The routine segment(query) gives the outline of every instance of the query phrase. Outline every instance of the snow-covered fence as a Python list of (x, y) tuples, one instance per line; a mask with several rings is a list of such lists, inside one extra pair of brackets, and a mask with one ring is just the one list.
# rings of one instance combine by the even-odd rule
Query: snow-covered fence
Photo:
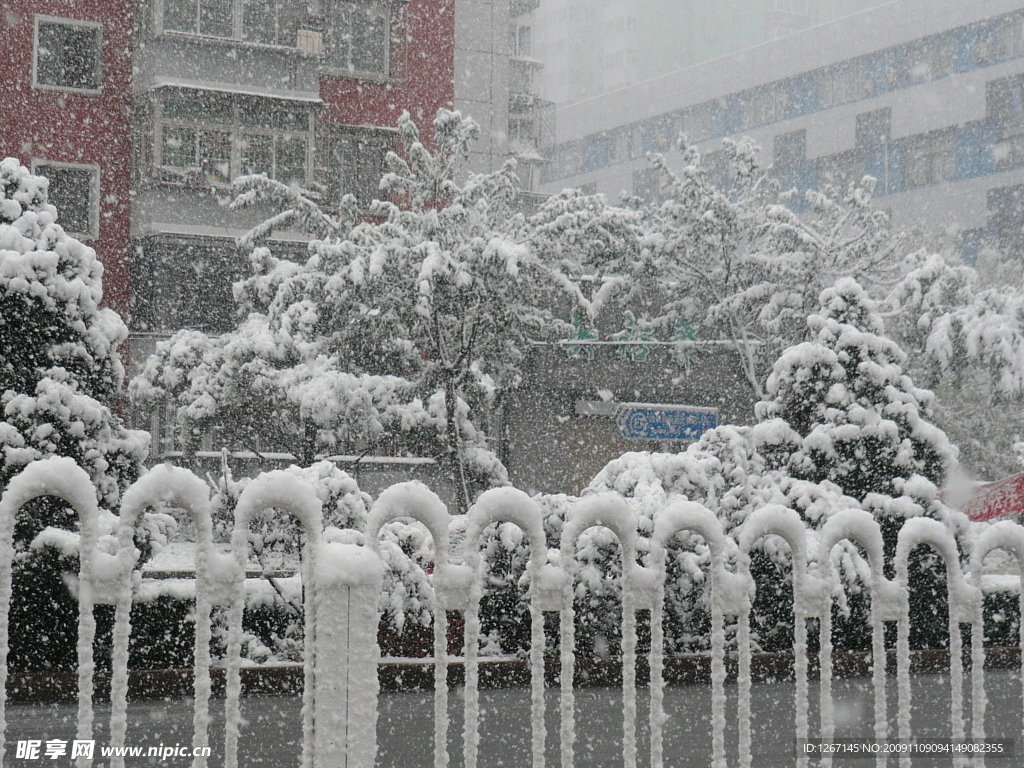
[[(726, 753), (725, 632), (729, 617), (736, 619), (738, 655), (737, 766), (751, 765), (751, 610), (756, 588), (750, 574), (750, 553), (767, 535), (782, 537), (792, 554), (794, 606), (795, 735), (800, 740), (810, 735), (807, 619), (817, 619), (820, 633), (819, 721), (815, 737), (833, 738), (831, 611), (835, 580), (830, 556), (834, 547), (847, 540), (865, 551), (869, 570), (876, 739), (910, 739), (909, 556), (919, 545), (931, 546), (946, 565), (950, 637), (950, 736), (965, 737), (961, 625), (971, 624), (972, 739), (984, 739), (985, 689), (981, 578), (984, 559), (992, 550), (1005, 549), (1024, 565), (1024, 528), (1008, 521), (994, 525), (977, 537), (965, 576), (956, 542), (946, 526), (924, 517), (907, 521), (899, 532), (893, 580), (884, 576), (882, 534), (877, 522), (864, 510), (837, 511), (812, 538), (796, 511), (769, 505), (750, 515), (733, 540), (710, 511), (696, 502), (674, 502), (655, 515), (648, 565), (637, 563), (638, 518), (622, 497), (608, 492), (579, 499), (565, 520), (558, 552), (547, 549), (540, 509), (532, 498), (510, 487), (484, 493), (468, 514), (464, 563), (449, 563), (448, 512), (436, 495), (419, 482), (400, 483), (381, 493), (368, 518), (363, 547), (322, 538), (321, 504), (312, 487), (299, 476), (283, 472), (265, 473), (250, 483), (238, 500), (230, 557), (214, 550), (208, 487), (187, 470), (164, 466), (153, 469), (123, 494), (116, 555), (99, 550), (96, 494), (85, 472), (68, 459), (54, 458), (31, 464), (12, 480), (0, 499), (0, 762), (4, 755), (6, 665), (15, 515), (25, 503), (42, 496), (60, 497), (78, 512), (80, 520), (78, 739), (92, 738), (94, 605), (115, 604), (110, 742), (121, 747), (126, 733), (129, 621), (133, 590), (138, 576), (134, 532), (145, 508), (162, 501), (185, 509), (197, 525), (194, 747), (209, 745), (210, 655), (210, 609), (215, 603), (228, 606), (225, 766), (237, 767), (242, 620), (249, 525), (254, 515), (271, 508), (296, 516), (306, 533), (302, 568), (305, 626), (302, 767), (307, 768), (371, 768), (375, 759), (379, 602), (384, 568), (378, 554), (380, 528), (394, 519), (413, 519), (425, 524), (434, 540), (435, 768), (448, 766), (447, 610), (464, 611), (466, 680), (463, 747), (465, 768), (477, 767), (479, 747), (479, 613), (484, 580), (483, 533), (493, 523), (513, 523), (523, 530), (529, 545), (532, 767), (545, 766), (544, 613), (557, 611), (560, 621), (560, 768), (572, 768), (575, 757), (574, 643), (577, 539), (590, 527), (605, 526), (618, 537), (622, 558), (623, 766), (637, 766), (636, 613), (650, 610), (650, 766), (664, 768), (664, 613), (667, 549), (680, 532), (700, 535), (710, 551), (712, 727), (712, 768), (723, 768), (732, 762)], [(885, 621), (897, 624), (897, 726), (893, 734), (886, 708)], [(816, 545), (817, 567), (808, 564), (811, 541)], [(206, 768), (206, 758), (196, 756), (192, 766)], [(909, 755), (900, 756), (900, 768), (911, 765)]]
[[(211, 610), (218, 595), (230, 594), (231, 569), (216, 568), (217, 555), (213, 549), (213, 530), (208, 486), (188, 470), (160, 464), (126, 490), (122, 501), (118, 540), (119, 587), (117, 591), (112, 656), (110, 744), (115, 747), (124, 747), (127, 727), (128, 654), (134, 573), (138, 554), (134, 542), (134, 534), (137, 522), (147, 507), (164, 502), (185, 510), (196, 526), (196, 597), (195, 618), (193, 747), (199, 754), (209, 743), (209, 729)], [(123, 756), (113, 756), (111, 768), (124, 768)], [(206, 768), (206, 757), (197, 757), (194, 764), (198, 768)]]

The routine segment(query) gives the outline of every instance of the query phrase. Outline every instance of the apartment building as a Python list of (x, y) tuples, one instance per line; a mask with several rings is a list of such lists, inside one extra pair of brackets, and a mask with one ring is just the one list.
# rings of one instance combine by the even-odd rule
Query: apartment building
[[(230, 181), (240, 174), (262, 173), (285, 183), (317, 184), (328, 208), (350, 193), (367, 206), (375, 196), (386, 152), (396, 147), (396, 123), (403, 109), (411, 112), (429, 141), (431, 120), (438, 108), (453, 106), (454, 7), (446, 0), (375, 1), (325, 0), (140, 0), (136, 10), (133, 94), (134, 193), (132, 223), (132, 329), (139, 337), (192, 327), (215, 333), (233, 325), (232, 283), (249, 272), (246, 256), (234, 247), (234, 239), (271, 214), (271, 210), (229, 210)], [(302, 250), (302, 237), (283, 233), (278, 248)]]
[(539, 96), (539, 78), (544, 65), (534, 54), (534, 19), (541, 0), (456, 0), (455, 66), (455, 107), (464, 114), (472, 116), (481, 127), (481, 139), (473, 149), (469, 171), (486, 172), (497, 170), (510, 157), (516, 158), (522, 186), (527, 198), (539, 188), (540, 169), (545, 160), (541, 150), (554, 141), (554, 105)]
[(645, 153), (668, 151), (681, 131), (715, 165), (723, 138), (750, 136), (763, 148), (762, 158), (788, 187), (802, 189), (845, 184), (866, 174), (877, 178), (876, 202), (899, 225), (920, 225), (956, 238), (965, 257), (971, 260), (988, 244), (1013, 254), (1024, 244), (1020, 224), (1024, 202), (1024, 3), (1012, 0), (963, 3), (956, 0), (900, 0), (558, 110), (557, 139), (540, 188), (551, 193), (567, 186), (582, 186), (617, 197), (623, 191), (650, 197), (660, 194)]
[(598, 4), (587, 0), (546, 0), (535, 15), (537, 56), (545, 62), (540, 89), (543, 96), (559, 104), (572, 103), (625, 87), (683, 68), (740, 51), (880, 4), (887, 0), (694, 0), (685, 3), (677, 0), (607, 0)]
[[(230, 180), (243, 173), (264, 173), (281, 181), (320, 186), (328, 207), (349, 192), (367, 204), (376, 192), (385, 153), (396, 145), (396, 122), (404, 109), (419, 121), (428, 142), (433, 114), (454, 102), (454, 5), (448, 0), (12, 0), (2, 13), (5, 65), (0, 73), (0, 96), (6, 107), (0, 127), (0, 154), (16, 157), (50, 179), (51, 197), (67, 230), (95, 247), (105, 266), (105, 300), (128, 320), (132, 334), (130, 356), (139, 360), (158, 338), (185, 326), (217, 333), (232, 324), (231, 284), (249, 269), (234, 239), (270, 214), (269, 210), (230, 211)], [(280, 248), (302, 249), (302, 237), (285, 233)]]
[(124, 316), (130, 305), (131, 160), (133, 152), (131, 131), (134, 0), (13, 0), (0, 11), (0, 102), (4, 105), (0, 128), (0, 157), (13, 156), (35, 172), (50, 178), (50, 199), (60, 209), (60, 220), (66, 231), (94, 247), (104, 264), (105, 302)]

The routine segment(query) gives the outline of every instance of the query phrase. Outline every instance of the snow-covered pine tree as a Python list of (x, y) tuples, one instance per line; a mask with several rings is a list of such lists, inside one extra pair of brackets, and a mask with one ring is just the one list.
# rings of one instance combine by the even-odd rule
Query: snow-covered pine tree
[[(924, 515), (946, 522), (958, 537), (965, 532), (965, 517), (938, 501), (938, 492), (958, 455), (943, 431), (931, 423), (932, 392), (918, 388), (903, 370), (907, 355), (886, 335), (877, 305), (853, 278), (844, 278), (821, 294), (819, 311), (807, 319), (815, 339), (788, 348), (776, 363), (766, 385), (767, 397), (755, 407), (763, 427), (788, 435), (779, 442), (789, 448), (774, 453), (778, 470), (813, 483), (831, 482), (873, 514), (882, 529), (887, 575), (892, 576), (897, 536), (906, 518)], [(933, 648), (945, 634), (935, 607), (944, 604), (944, 580), (938, 576), (942, 564), (933, 553), (916, 552), (911, 566), (913, 642)], [(837, 630), (855, 645), (854, 635), (864, 629), (865, 598), (852, 576), (859, 569), (852, 549), (843, 556), (848, 586), (853, 586), (848, 617), (837, 617)]]
[(903, 371), (907, 355), (886, 335), (876, 304), (853, 278), (844, 278), (822, 293), (819, 312), (808, 317), (807, 323), (815, 339), (790, 347), (778, 358), (766, 387), (768, 398), (756, 406), (759, 420), (779, 419), (800, 436), (800, 446), (785, 458), (792, 475), (817, 482), (828, 480), (840, 486), (846, 494), (863, 502), (869, 494), (900, 495), (902, 483), (917, 475), (939, 486), (956, 458), (955, 450), (942, 431), (930, 423), (932, 392), (918, 388)]
[[(113, 310), (102, 307), (102, 266), (91, 248), (68, 236), (59, 225), (59, 213), (47, 200), (47, 181), (34, 175), (10, 157), (0, 162), (0, 383), (0, 489), (30, 461), (54, 455), (71, 457), (91, 475), (102, 508), (115, 511), (121, 491), (137, 476), (148, 450), (148, 433), (129, 431), (107, 405), (118, 389), (124, 372), (116, 349), (127, 337), (127, 328)], [(15, 547), (22, 553), (16, 572), (12, 624), (20, 628), (12, 637), (12, 665), (35, 666), (74, 663), (75, 610), (60, 573), (65, 570), (78, 572), (74, 560), (33, 542), (48, 526), (75, 529), (78, 522), (63, 503), (44, 498), (25, 507), (15, 529)]]

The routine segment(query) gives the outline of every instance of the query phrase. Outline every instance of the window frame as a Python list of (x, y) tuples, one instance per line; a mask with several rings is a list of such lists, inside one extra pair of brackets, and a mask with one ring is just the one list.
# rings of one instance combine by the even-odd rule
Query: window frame
[[(299, 51), (298, 31), (309, 28), (309, 19), (307, 14), (306, 25), (299, 23), (296, 28), (296, 41), (291, 45), (281, 42), (281, 8), (274, 8), (276, 42), (270, 43), (246, 38), (246, 11), (249, 0), (230, 0), (231, 8), (231, 35), (227, 36), (205, 33), (200, 30), (201, 11), (198, 0), (190, 0), (195, 6), (195, 32), (170, 28), (165, 24), (168, 0), (160, 0), (153, 6), (156, 17), (156, 28), (161, 35), (180, 36), (190, 39), (292, 51)], [(300, 2), (293, 0), (296, 7), (301, 6)]]
[[(1024, 95), (1024, 77), (1017, 75), (989, 82), (986, 96), (988, 117), (994, 124), (996, 128), (997, 143), (992, 148), (994, 161), (997, 169), (1001, 171), (1019, 167), (1024, 163), (1024, 106), (1020, 103)], [(1012, 105), (1021, 105), (1022, 109), (1012, 109)]]
[[(184, 186), (196, 186), (229, 187), (235, 178), (243, 175), (243, 152), (242, 141), (248, 136), (265, 136), (271, 139), (271, 168), (266, 171), (268, 178), (275, 179), (278, 164), (279, 146), (286, 141), (299, 138), (305, 142), (303, 187), (309, 187), (312, 173), (315, 131), (315, 110), (297, 107), (293, 111), (307, 115), (305, 129), (292, 129), (248, 124), (242, 117), (242, 111), (253, 102), (245, 98), (234, 97), (229, 94), (214, 94), (231, 108), (231, 122), (226, 122), (193, 118), (187, 119), (165, 116), (166, 94), (157, 94), (153, 118), (153, 177), (161, 184)], [(224, 180), (210, 178), (203, 167), (198, 147), (199, 132), (225, 133), (229, 136), (230, 151), (228, 179)], [(196, 159), (200, 161), (199, 165), (180, 166), (164, 163), (164, 134), (170, 127), (196, 132)], [(182, 171), (181, 181), (173, 180), (164, 172), (171, 170)], [(201, 173), (194, 179), (188, 173), (196, 167)], [(178, 92), (187, 95), (195, 93), (191, 91)]]
[(31, 162), (31, 170), (33, 174), (46, 177), (44, 173), (40, 173), (39, 169), (44, 166), (72, 170), (87, 171), (91, 174), (90, 189), (90, 199), (88, 203), (89, 232), (76, 232), (65, 226), (60, 217), (59, 208), (57, 221), (67, 234), (79, 240), (97, 240), (99, 236), (100, 206), (101, 174), (101, 167), (96, 164), (84, 164), (50, 160), (43, 158), (33, 158)]
[[(103, 59), (105, 43), (104, 36), (104, 23), (96, 21), (53, 16), (35, 13), (33, 27), (32, 74), (32, 89), (75, 93), (83, 95), (102, 95), (104, 88), (104, 72)], [(73, 86), (57, 85), (39, 82), (39, 32), (41, 24), (58, 24), (66, 26), (92, 29), (96, 31), (97, 41), (97, 66), (96, 79), (99, 84), (96, 88), (81, 88)]]
[[(335, 145), (347, 142), (364, 142), (384, 150), (381, 158), (380, 177), (386, 172), (385, 159), (388, 152), (396, 151), (399, 138), (398, 131), (392, 128), (373, 128), (336, 124), (322, 124), (315, 138), (313, 169), (314, 179), (324, 190), (326, 207), (334, 209), (345, 195), (353, 194), (359, 203), (359, 211), (370, 211), (373, 199), (386, 199), (378, 188), (373, 191), (371, 201), (360, 201), (358, 192), (369, 191), (369, 183), (366, 190), (362, 189), (362, 169), (357, 169), (353, 175), (358, 183), (350, 186), (346, 184), (351, 168), (351, 157), (344, 160), (342, 166), (335, 169), (332, 165)], [(331, 178), (332, 173), (337, 174), (337, 197), (331, 195), (336, 182)], [(379, 184), (380, 176), (373, 183)]]
[(351, 43), (348, 48), (348, 66), (339, 66), (332, 50), (334, 39), (331, 31), (325, 31), (323, 38), (323, 64), (321, 71), (328, 75), (382, 82), (392, 81), (393, 58), (395, 54), (392, 37), (397, 18), (392, 0), (325, 0), (326, 8), (323, 8), (327, 29), (332, 30), (335, 26), (333, 22), (339, 5), (374, 8), (384, 16), (386, 33), (384, 38), (383, 66), (381, 71), (359, 69), (352, 66)]
[[(956, 134), (948, 129), (941, 130), (914, 136), (904, 144), (902, 152), (903, 180), (903, 189), (908, 190), (919, 189), (937, 184), (953, 182), (959, 178), (956, 157)], [(927, 171), (923, 176), (919, 175), (923, 167)], [(948, 174), (944, 172), (944, 168), (951, 170)]]
[(864, 57), (860, 57), (835, 64), (818, 71), (816, 75), (819, 109), (830, 109), (877, 96), (877, 90), (870, 75), (869, 66)]

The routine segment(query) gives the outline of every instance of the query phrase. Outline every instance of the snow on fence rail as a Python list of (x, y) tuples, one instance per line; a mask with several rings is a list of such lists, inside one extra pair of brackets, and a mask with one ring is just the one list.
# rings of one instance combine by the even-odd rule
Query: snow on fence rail
[[(529, 544), (532, 767), (545, 766), (544, 613), (560, 614), (560, 768), (572, 768), (575, 759), (574, 636), (575, 546), (580, 534), (594, 526), (608, 527), (618, 537), (622, 556), (623, 766), (637, 765), (636, 709), (636, 610), (650, 610), (650, 765), (663, 768), (664, 681), (663, 620), (667, 547), (680, 531), (701, 535), (710, 551), (713, 768), (726, 765), (725, 626), (728, 616), (737, 619), (738, 685), (736, 765), (749, 768), (751, 761), (751, 662), (750, 613), (756, 587), (750, 573), (750, 552), (766, 536), (777, 535), (789, 544), (793, 563), (794, 615), (795, 733), (798, 740), (811, 734), (806, 619), (817, 618), (820, 633), (819, 718), (817, 735), (827, 740), (833, 737), (831, 616), (833, 579), (829, 554), (844, 539), (866, 551), (870, 572), (875, 738), (890, 738), (886, 700), (884, 622), (897, 624), (898, 738), (910, 739), (910, 680), (908, 555), (921, 544), (932, 546), (945, 561), (949, 602), (951, 706), (950, 734), (965, 737), (960, 625), (971, 624), (972, 739), (984, 739), (985, 689), (981, 579), (983, 559), (992, 551), (1003, 548), (1024, 565), (1024, 528), (1012, 522), (995, 523), (977, 538), (964, 575), (954, 537), (940, 522), (923, 518), (908, 521), (899, 532), (894, 580), (884, 577), (882, 534), (875, 520), (861, 509), (834, 513), (817, 537), (817, 571), (808, 568), (808, 532), (796, 511), (771, 505), (752, 513), (739, 531), (735, 572), (727, 567), (728, 540), (716, 516), (697, 502), (675, 502), (656, 514), (649, 566), (636, 563), (637, 518), (623, 498), (610, 492), (580, 499), (565, 520), (558, 556), (547, 549), (539, 507), (528, 495), (511, 487), (486, 491), (469, 512), (463, 564), (448, 562), (448, 511), (436, 495), (419, 482), (400, 483), (382, 492), (369, 513), (364, 547), (322, 540), (321, 506), (312, 487), (298, 476), (279, 471), (264, 473), (246, 487), (237, 504), (230, 556), (214, 552), (209, 489), (190, 471), (165, 465), (154, 468), (126, 491), (122, 500), (116, 557), (97, 549), (97, 497), (86, 473), (67, 458), (52, 458), (30, 464), (12, 480), (0, 499), (0, 763), (5, 757), (7, 658), (15, 515), (24, 504), (41, 496), (58, 496), (76, 510), (80, 519), (78, 739), (92, 738), (94, 605), (115, 604), (110, 746), (123, 746), (126, 733), (129, 621), (138, 553), (134, 545), (135, 524), (146, 507), (164, 501), (186, 510), (197, 526), (194, 747), (209, 745), (211, 607), (225, 604), (229, 616), (225, 742), (225, 766), (236, 768), (239, 733), (240, 653), (248, 524), (254, 515), (272, 507), (297, 517), (305, 532), (303, 567), (305, 630), (302, 767), (307, 768), (370, 768), (374, 765), (379, 649), (376, 636), (383, 569), (378, 553), (380, 528), (393, 519), (414, 519), (424, 524), (434, 538), (435, 768), (449, 765), (446, 610), (465, 613), (464, 766), (477, 768), (479, 748), (479, 611), (483, 590), (482, 534), (492, 523), (513, 523), (522, 529)], [(193, 767), (206, 768), (206, 757), (195, 757)], [(899, 768), (909, 768), (910, 756), (901, 755)], [(93, 761), (80, 756), (76, 765), (85, 768)], [(875, 765), (886, 766), (887, 756), (878, 754)], [(808, 765), (809, 757), (793, 758), (798, 766)], [(972, 765), (985, 765), (979, 754)]]

